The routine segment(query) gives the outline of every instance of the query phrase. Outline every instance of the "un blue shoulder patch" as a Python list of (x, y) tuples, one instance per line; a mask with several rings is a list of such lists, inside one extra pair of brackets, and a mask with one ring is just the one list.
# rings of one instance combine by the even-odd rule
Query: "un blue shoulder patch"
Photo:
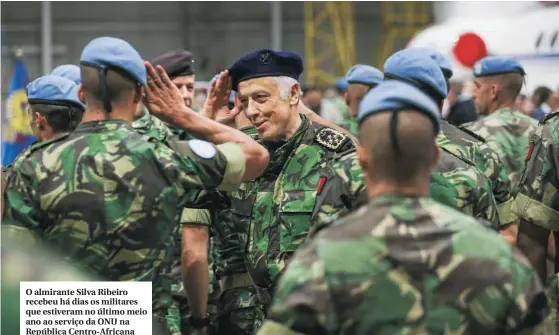
[(188, 140), (188, 144), (193, 153), (200, 157), (200, 158), (209, 159), (213, 158), (216, 154), (216, 148), (210, 143), (202, 140), (194, 139), (189, 141)]

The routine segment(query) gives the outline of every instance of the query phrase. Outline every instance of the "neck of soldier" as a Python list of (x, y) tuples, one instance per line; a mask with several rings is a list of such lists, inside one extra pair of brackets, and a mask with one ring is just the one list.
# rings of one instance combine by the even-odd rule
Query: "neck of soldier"
[(118, 119), (119, 120), (123, 120), (129, 123), (132, 123), (134, 119), (134, 108), (129, 106), (125, 107), (119, 107), (113, 105), (112, 108), (111, 113), (106, 113), (104, 109), (86, 107), (81, 123), (89, 122), (93, 121), (112, 120)]
[(429, 188), (430, 180), (429, 176), (425, 177), (421, 176), (410, 182), (404, 185), (395, 183), (389, 180), (375, 180), (368, 177), (367, 178), (368, 195), (370, 199), (381, 196), (391, 195), (408, 196), (429, 196)]
[(488, 115), (490, 115), (496, 111), (503, 108), (514, 108), (515, 104), (515, 101), (509, 101), (511, 100), (501, 102), (501, 101), (496, 100), (490, 105)]
[(295, 111), (293, 111), (293, 116), (288, 122), (283, 135), (282, 139), (286, 140), (290, 140), (295, 134), (300, 126), (302, 122), (301, 116), (299, 114), (295, 108)]

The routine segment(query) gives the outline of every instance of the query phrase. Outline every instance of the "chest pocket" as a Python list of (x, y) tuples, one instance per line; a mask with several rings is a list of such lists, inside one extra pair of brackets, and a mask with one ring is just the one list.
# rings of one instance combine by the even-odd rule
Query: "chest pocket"
[[(278, 229), (277, 233), (279, 238), (279, 249), (283, 252), (294, 252), (300, 244), (304, 241), (311, 227), (311, 219), (316, 200), (316, 189), (312, 190), (291, 190), (285, 191), (285, 195), (279, 211), (279, 224), (274, 227)], [(271, 244), (274, 239), (272, 233), (270, 239)]]

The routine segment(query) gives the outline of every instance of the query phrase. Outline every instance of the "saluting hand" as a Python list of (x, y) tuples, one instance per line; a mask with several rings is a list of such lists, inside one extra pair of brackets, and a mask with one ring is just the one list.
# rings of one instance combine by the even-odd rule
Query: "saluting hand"
[(228, 124), (232, 122), (237, 114), (240, 112), (240, 106), (236, 103), (234, 109), (230, 110), (228, 106), (229, 104), (229, 99), (232, 89), (232, 81), (227, 70), (226, 71), (222, 71), (217, 79), (213, 79), (210, 85), (207, 98), (204, 105), (203, 114), (207, 117), (211, 119), (224, 124)]
[(171, 123), (175, 120), (176, 116), (189, 111), (196, 113), (185, 106), (179, 90), (172, 82), (163, 68), (159, 65), (155, 68), (148, 62), (144, 62), (146, 67), (148, 78), (148, 84), (142, 101), (151, 114), (164, 121)]

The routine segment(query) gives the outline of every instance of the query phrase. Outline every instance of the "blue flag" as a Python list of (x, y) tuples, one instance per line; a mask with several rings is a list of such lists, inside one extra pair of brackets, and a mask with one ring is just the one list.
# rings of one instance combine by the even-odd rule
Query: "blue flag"
[(29, 119), (29, 115), (27, 109), (27, 103), (26, 86), (29, 82), (27, 71), (22, 58), (18, 57), (10, 86), (8, 91), (6, 112), (3, 114), (2, 127), (3, 125), (2, 152), (2, 167), (12, 163), (19, 153), (26, 149), (29, 145), (36, 140), (31, 129)]

